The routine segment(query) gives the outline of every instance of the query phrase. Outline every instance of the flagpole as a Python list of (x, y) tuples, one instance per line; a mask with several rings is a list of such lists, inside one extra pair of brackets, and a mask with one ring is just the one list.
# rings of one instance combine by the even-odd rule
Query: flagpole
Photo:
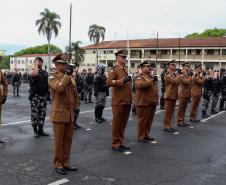
[(69, 33), (69, 51), (70, 63), (72, 63), (72, 59), (71, 48), (71, 30), (72, 16), (72, 4), (70, 4), (70, 20)]
[(130, 52), (129, 41), (128, 30), (127, 33), (127, 47), (128, 55), (127, 60), (128, 58), (128, 75), (130, 72), (130, 66), (131, 68), (130, 59)]

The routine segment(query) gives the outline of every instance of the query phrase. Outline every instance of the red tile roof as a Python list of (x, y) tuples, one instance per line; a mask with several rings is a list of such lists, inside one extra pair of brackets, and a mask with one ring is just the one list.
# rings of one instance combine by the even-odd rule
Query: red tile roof
[[(14, 57), (44, 57), (49, 55), (47, 54), (26, 54), (25, 55), (17, 56)], [(51, 56), (55, 56), (58, 54), (51, 54)]]
[[(180, 43), (181, 47), (226, 47), (226, 37), (210, 37), (208, 38), (182, 38), (180, 39)], [(129, 43), (130, 48), (156, 48), (157, 40), (155, 39), (142, 39), (140, 40), (130, 40)], [(98, 44), (98, 48), (101, 49), (112, 49), (127, 48), (127, 40), (120, 40), (116, 41), (105, 41)], [(179, 38), (168, 38), (166, 39), (160, 39), (158, 40), (158, 44), (160, 48), (169, 48), (178, 47), (179, 45)], [(93, 45), (89, 45), (83, 48), (86, 49), (95, 49), (96, 47), (94, 44)]]

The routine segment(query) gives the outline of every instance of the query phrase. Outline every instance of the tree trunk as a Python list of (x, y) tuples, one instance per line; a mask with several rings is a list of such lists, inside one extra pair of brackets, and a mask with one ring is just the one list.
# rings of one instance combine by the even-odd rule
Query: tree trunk
[(50, 49), (50, 40), (48, 40), (48, 56), (47, 69), (48, 73), (49, 72), (51, 67), (51, 62)]

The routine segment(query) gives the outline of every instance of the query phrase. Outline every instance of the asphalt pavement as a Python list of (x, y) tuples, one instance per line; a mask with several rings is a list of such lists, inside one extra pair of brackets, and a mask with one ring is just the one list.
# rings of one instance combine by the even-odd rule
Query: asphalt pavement
[[(2, 125), (0, 131), (1, 138), (5, 140), (7, 144), (0, 144), (0, 185), (56, 185), (60, 184), (67, 185), (226, 185), (226, 113), (222, 112), (199, 123), (191, 123), (191, 126), (186, 128), (178, 128), (178, 133), (175, 134), (163, 132), (162, 123), (164, 111), (157, 109), (152, 128), (151, 136), (155, 138), (156, 143), (141, 144), (136, 141), (136, 117), (131, 115), (126, 130), (126, 144), (131, 146), (130, 153), (118, 153), (111, 150), (111, 121), (112, 117), (111, 108), (111, 98), (108, 97), (104, 116), (107, 120), (107, 123), (97, 124), (94, 120), (94, 108), (95, 104), (81, 104), (81, 111), (78, 122), (83, 128), (75, 131), (73, 141), (71, 153), (71, 164), (77, 167), (79, 171), (69, 173), (65, 176), (57, 175), (53, 169), (53, 140), (52, 125), (47, 117), (44, 129), (50, 134), (50, 137), (34, 138), (30, 120), (30, 106), (28, 98), (28, 84), (23, 84), (21, 88), (21, 97), (12, 97), (12, 89), (10, 86), (10, 93), (6, 103), (3, 108), (2, 117)], [(49, 116), (51, 104), (48, 104), (47, 112), (47, 116)]]

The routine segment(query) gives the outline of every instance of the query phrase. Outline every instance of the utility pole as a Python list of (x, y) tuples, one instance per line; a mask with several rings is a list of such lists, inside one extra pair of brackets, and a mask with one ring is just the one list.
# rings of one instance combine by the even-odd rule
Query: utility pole
[(156, 45), (156, 54), (155, 67), (157, 73), (157, 69), (158, 55), (159, 44), (158, 41), (159, 43), (158, 36), (158, 32), (157, 32)]
[(127, 33), (127, 47), (128, 55), (127, 60), (128, 58), (128, 75), (130, 72), (130, 66), (131, 68), (130, 59), (130, 52), (129, 41), (128, 30)]
[(70, 63), (72, 63), (72, 58), (71, 45), (71, 30), (72, 16), (72, 4), (70, 4), (70, 18), (69, 31), (69, 51)]
[(179, 35), (179, 70), (180, 68), (180, 59), (181, 49), (180, 51), (181, 45), (181, 40)]

